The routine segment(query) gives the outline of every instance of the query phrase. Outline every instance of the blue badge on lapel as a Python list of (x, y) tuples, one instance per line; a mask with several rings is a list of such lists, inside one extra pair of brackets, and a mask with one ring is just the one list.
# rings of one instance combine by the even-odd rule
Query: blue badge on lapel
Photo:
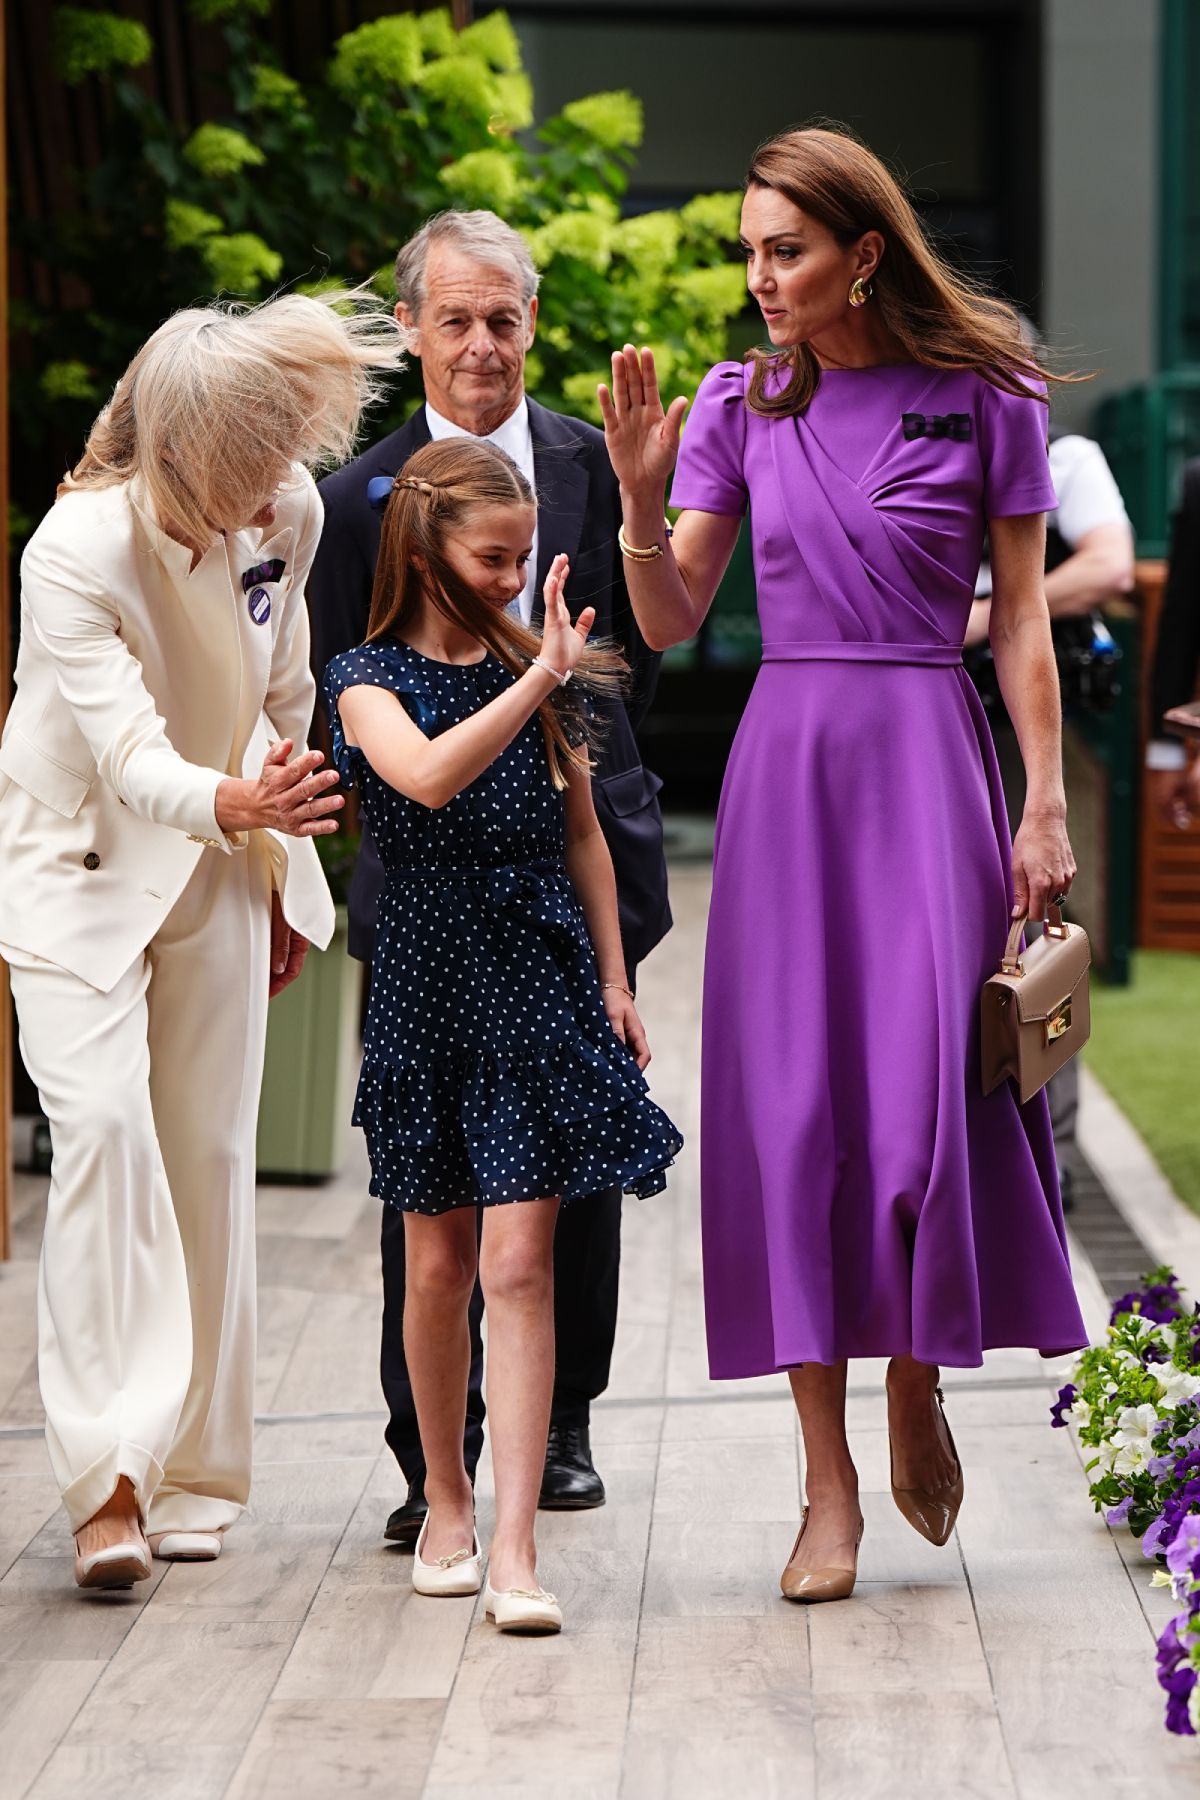
[(243, 590), (246, 595), (250, 618), (257, 625), (265, 625), (271, 617), (272, 597), (264, 583), (275, 583), (280, 580), (286, 567), (285, 559), (273, 558), (252, 567), (243, 573), (241, 579)]

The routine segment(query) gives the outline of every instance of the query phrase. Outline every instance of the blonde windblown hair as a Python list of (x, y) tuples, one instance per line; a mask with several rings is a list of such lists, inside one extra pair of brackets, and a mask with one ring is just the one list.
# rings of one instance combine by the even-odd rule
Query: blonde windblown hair
[(91, 430), (83, 456), (58, 489), (59, 497), (75, 489), (107, 487), (139, 477), (160, 526), (194, 546), (205, 546), (218, 531), (245, 525), (287, 481), (293, 461), (313, 467), (345, 460), (352, 450), (361, 412), (381, 394), (380, 375), (402, 368), (405, 334), (378, 300), (361, 290), (332, 290), (316, 298), (292, 293), (252, 306), (219, 304), (185, 309), (168, 318), (138, 351)]

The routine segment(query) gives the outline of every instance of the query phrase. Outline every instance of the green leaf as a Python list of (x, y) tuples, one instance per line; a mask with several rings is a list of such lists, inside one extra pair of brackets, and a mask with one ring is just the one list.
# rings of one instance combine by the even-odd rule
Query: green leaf
[(352, 99), (360, 87), (403, 87), (414, 83), (422, 67), (422, 36), (419, 22), (409, 13), (371, 21), (337, 40), (329, 74), (331, 84), (344, 95)]
[(42, 371), (40, 381), (41, 392), (47, 401), (76, 400), (95, 402), (100, 396), (90, 367), (81, 361), (68, 359), (49, 363)]
[(283, 270), (283, 258), (253, 232), (209, 236), (203, 240), (202, 253), (215, 287), (219, 290), (237, 294), (255, 294), (265, 281), (275, 282)]
[(224, 221), (217, 215), (197, 206), (175, 199), (168, 199), (165, 210), (164, 229), (168, 249), (177, 250), (198, 246), (207, 237), (224, 230)]
[(644, 129), (643, 103), (626, 89), (600, 93), (569, 103), (562, 109), (561, 118), (577, 129), (591, 136), (600, 144), (611, 149), (633, 149), (641, 143)]
[(75, 85), (91, 74), (102, 74), (118, 66), (137, 67), (148, 61), (153, 51), (153, 42), (148, 31), (139, 23), (105, 12), (94, 12), (71, 6), (61, 6), (54, 13), (53, 54), (56, 70), (68, 84)]
[(215, 179), (222, 179), (236, 174), (244, 167), (262, 165), (266, 159), (262, 151), (238, 130), (213, 123), (206, 123), (198, 127), (183, 146), (183, 155), (200, 173)]

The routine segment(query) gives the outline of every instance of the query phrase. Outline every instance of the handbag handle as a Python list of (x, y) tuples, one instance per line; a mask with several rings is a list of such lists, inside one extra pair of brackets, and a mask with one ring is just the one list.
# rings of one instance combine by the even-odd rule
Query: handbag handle
[[(1024, 972), (1018, 949), (1020, 937), (1028, 922), (1028, 913), (1021, 913), (1012, 922), (999, 972), (1008, 975), (1022, 976)], [(1062, 940), (1067, 938), (1068, 930), (1063, 921), (1061, 907), (1053, 902), (1048, 902), (1045, 934)]]

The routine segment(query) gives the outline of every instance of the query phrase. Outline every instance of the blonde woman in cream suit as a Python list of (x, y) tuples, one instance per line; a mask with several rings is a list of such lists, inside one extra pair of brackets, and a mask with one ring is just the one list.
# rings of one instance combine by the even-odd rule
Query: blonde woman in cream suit
[(303, 589), (321, 531), (321, 507), (307, 465), (347, 454), (377, 371), (400, 363), (400, 334), (377, 313), (291, 295), (246, 310), (191, 309), (167, 321), (136, 356), (24, 554), (17, 690), (0, 745), (0, 951), (9, 963), (24, 1057), (51, 1125), (54, 1157), (39, 1283), (39, 1363), (49, 1451), (75, 1541), (80, 1586), (123, 1586), (150, 1575), (150, 1557), (213, 1558), (250, 1492), (255, 1344), (254, 1147), (268, 998), (298, 974), (308, 942), (328, 943), (334, 913), (311, 838), (336, 829), (335, 775), (305, 746), (314, 700)]

